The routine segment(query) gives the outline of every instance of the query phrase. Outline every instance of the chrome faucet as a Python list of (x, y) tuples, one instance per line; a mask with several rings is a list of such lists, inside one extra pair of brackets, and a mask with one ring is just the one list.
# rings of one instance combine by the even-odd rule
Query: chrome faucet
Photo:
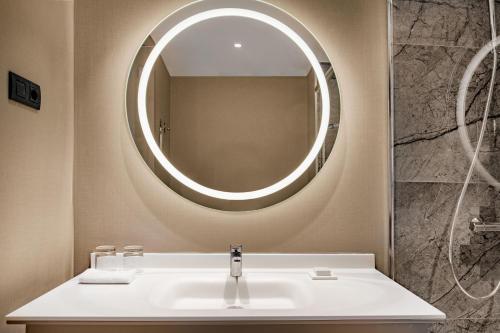
[(233, 277), (241, 277), (242, 275), (242, 245), (230, 245), (230, 276)]

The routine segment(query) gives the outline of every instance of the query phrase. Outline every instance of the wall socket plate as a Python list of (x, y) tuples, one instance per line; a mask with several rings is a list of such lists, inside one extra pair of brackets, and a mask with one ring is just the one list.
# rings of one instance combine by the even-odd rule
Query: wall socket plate
[(41, 105), (41, 89), (39, 85), (14, 73), (9, 70), (9, 99), (16, 101), (34, 109), (40, 110)]

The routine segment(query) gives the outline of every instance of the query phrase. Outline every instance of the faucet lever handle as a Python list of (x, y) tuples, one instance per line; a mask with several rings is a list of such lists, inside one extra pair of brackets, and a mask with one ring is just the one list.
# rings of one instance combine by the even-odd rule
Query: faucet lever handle
[(230, 245), (230, 251), (231, 255), (236, 256), (241, 256), (242, 252), (242, 245), (240, 244), (236, 245)]
[(241, 244), (235, 245), (230, 244), (230, 276), (235, 277), (237, 278), (242, 276), (242, 246)]

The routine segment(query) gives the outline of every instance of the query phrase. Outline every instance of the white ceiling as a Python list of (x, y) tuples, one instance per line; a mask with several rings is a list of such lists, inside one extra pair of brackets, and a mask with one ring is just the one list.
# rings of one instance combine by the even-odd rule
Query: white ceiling
[[(261, 22), (250, 19), (238, 17), (221, 17), (201, 22), (185, 30), (172, 40), (162, 52), (162, 57), (171, 76), (305, 76), (312, 68), (301, 50), (285, 35), (271, 26)], [(156, 43), (166, 32), (160, 25), (151, 35)], [(233, 43), (242, 43), (242, 48), (235, 48)]]

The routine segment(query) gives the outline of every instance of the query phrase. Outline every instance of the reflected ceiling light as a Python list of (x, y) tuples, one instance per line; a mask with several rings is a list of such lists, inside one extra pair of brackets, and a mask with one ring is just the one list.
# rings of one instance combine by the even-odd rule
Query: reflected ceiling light
[(242, 46), (242, 44), (240, 43), (234, 43), (234, 47), (237, 48), (241, 48)]
[[(330, 101), (327, 83), (320, 64), (310, 47), (297, 33), (281, 22), (270, 16), (251, 10), (236, 8), (221, 8), (201, 12), (186, 19), (177, 24), (164, 35), (153, 48), (145, 63), (139, 82), (138, 95), (138, 111), (140, 123), (145, 139), (154, 156), (165, 169), (175, 178), (190, 189), (208, 196), (225, 200), (248, 200), (268, 196), (288, 186), (301, 176), (314, 161), (324, 142), (327, 132), (330, 110)], [(302, 51), (311, 64), (317, 78), (321, 94), (322, 115), (319, 130), (314, 144), (306, 157), (297, 168), (284, 178), (269, 186), (258, 190), (245, 192), (229, 192), (212, 189), (195, 182), (180, 171), (169, 161), (158, 146), (150, 128), (147, 114), (146, 95), (149, 78), (155, 63), (161, 52), (174, 37), (194, 24), (210, 19), (221, 17), (230, 17), (232, 16), (253, 19), (270, 25), (283, 33), (291, 39)]]

